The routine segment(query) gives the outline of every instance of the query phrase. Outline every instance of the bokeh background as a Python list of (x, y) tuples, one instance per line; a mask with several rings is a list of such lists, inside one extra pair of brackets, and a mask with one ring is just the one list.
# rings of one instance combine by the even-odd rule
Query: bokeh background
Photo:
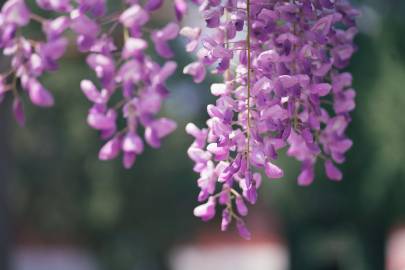
[[(219, 80), (213, 76), (201, 85), (194, 85), (188, 76), (178, 73), (169, 83), (171, 95), (162, 113), (177, 120), (179, 129), (166, 140), (161, 149), (155, 150), (148, 148), (132, 170), (124, 170), (119, 161), (102, 162), (97, 159), (98, 148), (102, 145), (96, 133), (86, 125), (85, 116), (90, 105), (79, 90), (79, 83), (82, 78), (95, 76), (86, 68), (83, 56), (76, 54), (73, 48), (61, 64), (61, 70), (43, 78), (43, 82), (53, 90), (57, 104), (54, 108), (44, 110), (27, 106), (27, 127), (20, 129), (10, 115), (11, 101), (7, 100), (0, 107), (0, 269), (9, 270), (91, 270), (95, 269), (132, 270), (234, 269), (309, 270), (404, 270), (405, 248), (403, 232), (405, 225), (405, 0), (366, 0), (352, 2), (363, 12), (358, 22), (360, 33), (356, 39), (359, 50), (355, 55), (348, 70), (353, 73), (354, 87), (357, 91), (357, 107), (348, 133), (355, 143), (343, 167), (345, 177), (341, 183), (327, 181), (320, 167), (314, 184), (306, 189), (295, 185), (300, 164), (287, 158), (280, 158), (287, 175), (281, 181), (264, 182), (258, 204), (252, 207), (247, 221), (253, 232), (253, 240), (249, 242), (239, 240), (235, 232), (219, 233), (219, 219), (206, 225), (192, 216), (198, 192), (191, 162), (185, 153), (192, 140), (183, 130), (187, 122), (194, 122), (202, 127), (207, 118), (206, 107), (213, 100), (208, 91), (210, 82)], [(175, 44), (179, 67), (183, 66), (192, 60), (183, 50), (182, 41)], [(169, 9), (155, 18), (156, 25), (164, 25), (173, 11)], [(120, 1), (109, 1), (113, 8)], [(269, 266), (277, 260), (278, 266)]]

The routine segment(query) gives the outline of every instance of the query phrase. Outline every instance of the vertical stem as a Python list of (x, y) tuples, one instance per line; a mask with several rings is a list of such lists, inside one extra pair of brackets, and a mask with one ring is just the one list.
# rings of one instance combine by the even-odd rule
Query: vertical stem
[[(293, 121), (293, 129), (294, 131), (298, 131), (298, 112), (299, 108), (297, 107), (296, 106), (294, 110)], [(297, 73), (297, 64), (295, 60), (292, 63), (292, 74), (290, 75), (296, 75)], [(294, 21), (293, 26), (293, 33), (296, 37), (297, 35), (296, 24)], [(293, 44), (291, 53), (294, 53), (296, 56), (296, 46), (297, 45)], [(294, 104), (295, 106), (297, 102), (295, 101), (294, 100), (295, 104)], [(298, 105), (299, 107), (299, 103), (298, 101)]]
[(123, 32), (123, 38), (125, 43), (128, 39), (129, 37), (129, 32), (127, 28), (125, 26)]
[(247, 47), (247, 67), (248, 71), (247, 74), (247, 160), (249, 161), (250, 148), (250, 144), (251, 130), (250, 132), (251, 124), (251, 113), (250, 109), (251, 89), (251, 43), (250, 39), (251, 33), (251, 28), (250, 7), (250, 0), (246, 0), (247, 4), (247, 35), (246, 39)]
[(12, 81), (11, 89), (14, 96), (14, 98), (18, 98), (19, 96), (17, 88), (17, 76), (15, 73)]
[[(227, 67), (229, 68), (225, 71), (224, 78), (225, 82), (228, 82), (230, 79), (230, 67)], [(229, 39), (227, 35), (226, 30), (226, 28), (224, 34), (225, 35), (224, 42), (225, 44), (225, 48), (229, 49), (229, 43), (228, 45)], [(229, 13), (227, 9), (226, 8), (224, 12), (225, 14), (225, 18), (227, 23), (229, 20)]]

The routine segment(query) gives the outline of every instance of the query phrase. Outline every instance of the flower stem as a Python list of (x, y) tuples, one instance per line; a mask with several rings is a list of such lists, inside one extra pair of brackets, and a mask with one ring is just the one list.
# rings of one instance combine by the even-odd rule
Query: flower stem
[(42, 24), (47, 21), (44, 17), (42, 17), (39, 15), (33, 13), (31, 14), (30, 15), (30, 19), (39, 23)]
[(247, 0), (247, 35), (246, 39), (247, 47), (247, 70), (248, 68), (247, 77), (247, 159), (249, 162), (250, 146), (250, 140), (251, 134), (250, 130), (251, 126), (251, 113), (250, 109), (251, 87), (251, 43), (250, 39), (251, 29), (250, 6), (250, 0)]
[(11, 89), (13, 94), (15, 98), (18, 98), (19, 96), (17, 88), (17, 79), (18, 79), (16, 75), (14, 73), (14, 76), (12, 80)]
[[(228, 36), (225, 29), (224, 34), (225, 34), (224, 43), (224, 47), (227, 49), (229, 49), (230, 42), (229, 41)], [(225, 71), (224, 78), (225, 82), (227, 82), (229, 81), (231, 76), (230, 71), (230, 67), (227, 67), (229, 68)], [(229, 20), (229, 14), (226, 8), (225, 11), (225, 16), (227, 23)]]

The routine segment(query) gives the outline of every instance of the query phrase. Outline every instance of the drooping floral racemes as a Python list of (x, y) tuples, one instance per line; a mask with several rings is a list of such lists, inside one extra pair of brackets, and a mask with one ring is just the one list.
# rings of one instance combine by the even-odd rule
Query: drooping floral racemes
[[(96, 86), (91, 80), (82, 80), (81, 89), (90, 101), (94, 103), (89, 112), (87, 119), (88, 124), (93, 128), (101, 132), (101, 137), (107, 141), (98, 153), (101, 160), (115, 159), (122, 151), (123, 155), (123, 164), (125, 168), (131, 168), (135, 161), (136, 157), (144, 151), (144, 143), (139, 134), (141, 124), (144, 130), (144, 138), (147, 144), (154, 148), (160, 147), (162, 139), (176, 129), (176, 123), (172, 120), (164, 117), (160, 118), (156, 117), (161, 108), (162, 103), (169, 93), (165, 85), (166, 80), (174, 73), (177, 66), (174, 61), (167, 61), (161, 66), (144, 52), (149, 45), (145, 36), (147, 34), (152, 41), (157, 53), (166, 60), (174, 56), (168, 42), (177, 37), (179, 30), (178, 24), (172, 22), (160, 29), (153, 30), (146, 27), (152, 13), (162, 5), (163, 1), (149, 1), (142, 6), (136, 1), (128, 1), (126, 9), (117, 16), (116, 21), (111, 20), (112, 25), (109, 32), (119, 24), (123, 32), (123, 44), (122, 49), (117, 49), (110, 35), (101, 34), (95, 39), (85, 33), (83, 40), (90, 40), (90, 47), (86, 41), (84, 51), (88, 51), (87, 63), (95, 72), (99, 80), (101, 91)], [(118, 130), (117, 120), (120, 116), (126, 123), (123, 129)], [(80, 31), (88, 23), (84, 21), (76, 28)], [(111, 102), (115, 96), (115, 100), (115, 104)]]
[[(160, 111), (162, 103), (167, 97), (169, 93), (165, 85), (166, 80), (174, 73), (177, 65), (172, 61), (167, 61), (161, 66), (145, 51), (149, 46), (154, 47), (158, 55), (165, 59), (171, 58), (173, 54), (168, 42), (177, 37), (179, 30), (177, 22), (172, 22), (160, 29), (152, 29), (147, 25), (153, 12), (158, 10), (163, 6), (164, 0), (149, 0), (145, 1), (129, 0), (122, 1), (122, 10), (108, 14), (105, 0), (51, 0), (37, 0), (36, 4), (41, 9), (57, 15), (52, 19), (46, 19), (32, 12), (30, 8), (24, 0), (8, 0), (2, 7), (0, 15), (0, 45), (3, 55), (11, 57), (10, 71), (0, 75), (0, 101), (10, 92), (14, 96), (13, 109), (17, 122), (24, 126), (25, 119), (21, 95), (27, 93), (32, 103), (37, 106), (48, 107), (54, 105), (54, 99), (50, 91), (46, 90), (38, 78), (46, 72), (58, 70), (57, 60), (62, 57), (70, 41), (64, 35), (65, 31), (70, 29), (75, 35), (77, 51), (87, 54), (86, 63), (96, 74), (99, 81), (83, 80), (80, 85), (84, 94), (93, 104), (87, 117), (88, 124), (94, 129), (100, 131), (102, 139), (107, 141), (100, 151), (99, 158), (103, 160), (115, 159), (122, 151), (124, 167), (129, 168), (134, 164), (136, 156), (143, 152), (144, 144), (138, 131), (143, 126), (145, 140), (152, 148), (159, 148), (162, 139), (176, 129), (176, 123), (168, 118), (157, 118), (156, 114)], [(21, 30), (32, 22), (39, 23), (45, 36), (44, 40), (34, 40)], [(179, 20), (188, 7), (177, 0), (173, 5)], [(125, 125), (118, 127), (119, 118), (124, 119)], [(120, 37), (124, 36), (123, 41), (115, 37), (117, 32), (121, 33)]]
[[(10, 91), (14, 97), (13, 109), (16, 120), (20, 125), (24, 125), (25, 119), (23, 105), (20, 96), (21, 93), (16, 90), (19, 84), (30, 100), (34, 105), (42, 107), (50, 107), (55, 103), (52, 94), (47, 90), (43, 86), (38, 79), (44, 72), (57, 70), (57, 62), (63, 55), (68, 42), (62, 35), (68, 25), (66, 17), (61, 17), (55, 20), (45, 20), (33, 14), (23, 0), (9, 0), (2, 7), (0, 15), (0, 48), (4, 56), (10, 58), (10, 68), (8, 72), (0, 75), (0, 100), (2, 101)], [(34, 40), (21, 34), (21, 29), (28, 25), (32, 21), (37, 22), (41, 25), (45, 37), (44, 40)]]
[(184, 73), (192, 75), (196, 83), (203, 81), (206, 74), (206, 66), (214, 66), (213, 73), (223, 75), (223, 83), (211, 84), (211, 93), (217, 97), (216, 104), (208, 105), (207, 110), (210, 118), (207, 122), (207, 128), (200, 129), (190, 122), (185, 130), (196, 139), (187, 152), (195, 163), (194, 170), (201, 175), (197, 183), (201, 190), (198, 199), (202, 204), (194, 208), (194, 215), (205, 221), (214, 218), (218, 204), (222, 206), (222, 230), (227, 230), (232, 220), (236, 220), (236, 226), (241, 236), (247, 239), (251, 237), (242, 218), (248, 214), (246, 203), (254, 204), (257, 199), (257, 190), (261, 183), (261, 169), (270, 180), (283, 177), (284, 173), (277, 163), (278, 152), (287, 147), (287, 154), (301, 162), (302, 166), (298, 179), (298, 185), (310, 185), (315, 179), (314, 167), (318, 159), (323, 163), (328, 178), (337, 181), (342, 180), (342, 174), (336, 165), (345, 162), (345, 153), (352, 145), (352, 141), (344, 133), (351, 120), (349, 113), (355, 108), (355, 91), (351, 88), (352, 78), (350, 73), (339, 71), (347, 66), (352, 55), (356, 49), (353, 40), (356, 33), (355, 20), (358, 13), (346, 0), (303, 0), (295, 1), (273, 0), (235, 0), (219, 1), (205, 0), (199, 8), (208, 28), (213, 30), (205, 34), (198, 28), (184, 27), (180, 33), (188, 39), (187, 51), (197, 51), (197, 60), (184, 68)]
[[(327, 176), (332, 180), (342, 180), (342, 174), (336, 165), (344, 162), (344, 155), (353, 142), (344, 135), (351, 118), (349, 114), (355, 107), (355, 93), (351, 86), (351, 74), (340, 71), (346, 67), (355, 49), (353, 39), (357, 31), (354, 19), (358, 13), (344, 0), (191, 0), (197, 4), (209, 30), (208, 34), (198, 28), (185, 27), (179, 32), (188, 39), (187, 52), (197, 51), (197, 61), (186, 66), (183, 73), (192, 75), (196, 83), (202, 82), (206, 75), (206, 66), (214, 65), (213, 72), (223, 76), (223, 83), (211, 84), (211, 93), (218, 98), (216, 103), (208, 106), (207, 128), (200, 129), (190, 123), (185, 130), (196, 139), (187, 153), (195, 163), (194, 170), (201, 174), (197, 184), (201, 189), (198, 200), (203, 203), (194, 209), (194, 214), (207, 221), (214, 217), (218, 205), (222, 206), (222, 230), (226, 230), (234, 219), (241, 235), (248, 239), (250, 235), (242, 218), (248, 214), (247, 203), (255, 204), (262, 176), (261, 169), (269, 179), (281, 178), (284, 172), (277, 164), (277, 157), (281, 149), (287, 148), (287, 154), (302, 162), (302, 168), (297, 180), (300, 185), (310, 185), (315, 178), (314, 167), (319, 158), (323, 163)], [(57, 62), (63, 55), (70, 41), (63, 34), (69, 29), (75, 34), (77, 50), (87, 55), (86, 62), (96, 75), (97, 81), (83, 80), (80, 85), (85, 96), (92, 104), (87, 117), (88, 124), (99, 132), (106, 142), (99, 152), (99, 158), (103, 160), (115, 159), (122, 153), (124, 166), (129, 169), (144, 149), (144, 139), (153, 148), (159, 147), (162, 139), (175, 129), (176, 125), (171, 119), (156, 117), (168, 93), (165, 83), (176, 69), (176, 63), (168, 60), (161, 66), (145, 51), (151, 45), (164, 60), (174, 56), (169, 44), (179, 33), (178, 24), (173, 22), (159, 29), (151, 29), (148, 24), (153, 12), (161, 8), (165, 0), (122, 0), (122, 11), (107, 13), (106, 0), (35, 0), (38, 7), (57, 15), (52, 20), (35, 15), (23, 0), (8, 0), (0, 10), (0, 49), (10, 60), (10, 71), (0, 74), (0, 103), (7, 95), (14, 96), (13, 110), (18, 123), (23, 125), (25, 120), (21, 95), (26, 94), (33, 105), (47, 107), (54, 105), (53, 95), (40, 82), (40, 75), (58, 69)], [(32, 22), (41, 24), (44, 40), (34, 40), (22, 30)], [(188, 8), (187, 0), (172, 0), (177, 19), (181, 20)], [(144, 131), (143, 140), (139, 134), (140, 129)], [(122, 39), (115, 40), (117, 31)]]

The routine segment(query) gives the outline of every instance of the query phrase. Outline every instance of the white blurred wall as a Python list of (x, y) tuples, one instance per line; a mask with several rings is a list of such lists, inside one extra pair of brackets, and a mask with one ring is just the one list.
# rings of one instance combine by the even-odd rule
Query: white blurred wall
[(279, 243), (263, 243), (241, 244), (229, 244), (184, 246), (175, 249), (170, 258), (170, 265), (172, 270), (258, 270), (287, 270), (289, 261), (287, 249)]

